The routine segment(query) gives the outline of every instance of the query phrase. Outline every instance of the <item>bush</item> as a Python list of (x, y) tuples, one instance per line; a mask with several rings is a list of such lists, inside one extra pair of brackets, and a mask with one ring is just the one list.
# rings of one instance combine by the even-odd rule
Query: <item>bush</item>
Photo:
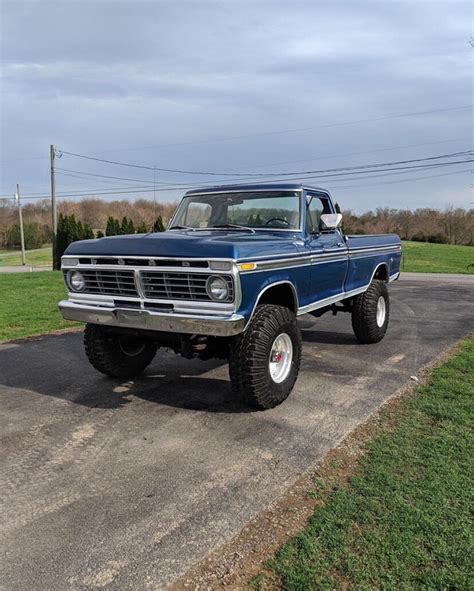
[(116, 219), (111, 216), (108, 219), (106, 229), (106, 236), (111, 236), (118, 235), (121, 233), (121, 229), (120, 222)]
[[(25, 249), (29, 250), (41, 247), (46, 240), (46, 237), (42, 228), (36, 223), (25, 223), (23, 227), (24, 231)], [(7, 246), (13, 249), (17, 249), (21, 248), (21, 241), (20, 228), (18, 224), (14, 224), (8, 232), (7, 242)]]
[(412, 240), (416, 242), (424, 242), (440, 244), (447, 244), (448, 242), (447, 237), (440, 233), (436, 234), (431, 234), (427, 235), (421, 234), (417, 234), (412, 237)]
[(166, 229), (161, 215), (157, 217), (153, 225), (153, 232), (164, 232)]
[(68, 246), (72, 243), (79, 240), (92, 239), (94, 238), (93, 230), (89, 224), (84, 224), (79, 220), (77, 222), (74, 215), (64, 216), (60, 213), (58, 220), (56, 243), (53, 264), (55, 269), (60, 269), (61, 263), (61, 258)]

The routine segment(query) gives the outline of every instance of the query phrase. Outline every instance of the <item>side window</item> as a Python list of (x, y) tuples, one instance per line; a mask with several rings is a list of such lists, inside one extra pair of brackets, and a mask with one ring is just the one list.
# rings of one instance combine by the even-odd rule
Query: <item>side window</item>
[(332, 213), (331, 210), (328, 199), (321, 196), (315, 195), (308, 195), (307, 198), (308, 205), (307, 208), (307, 231), (310, 233), (318, 233), (319, 229), (319, 225), (321, 214)]
[(207, 203), (195, 202), (189, 204), (186, 214), (185, 224), (194, 227), (206, 227), (209, 225), (209, 221), (211, 214), (211, 206)]

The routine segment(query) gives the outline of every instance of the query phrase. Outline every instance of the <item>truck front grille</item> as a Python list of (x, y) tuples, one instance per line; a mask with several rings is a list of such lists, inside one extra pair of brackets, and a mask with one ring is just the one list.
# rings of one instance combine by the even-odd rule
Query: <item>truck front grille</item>
[(138, 297), (138, 293), (136, 288), (133, 271), (123, 270), (80, 270), (85, 280), (86, 284), (83, 293), (133, 297)]
[[(201, 273), (185, 273), (142, 271), (140, 274), (144, 293), (147, 298), (158, 299), (186, 300), (205, 301), (212, 301), (206, 290), (206, 285), (207, 279), (213, 274)], [(229, 295), (225, 302), (232, 302), (234, 298), (232, 276), (219, 275), (225, 279), (229, 286)]]
[[(160, 300), (183, 300), (208, 302), (213, 301), (209, 296), (206, 289), (206, 285), (208, 278), (216, 274), (204, 272), (194, 272), (140, 271), (136, 274), (133, 270), (119, 269), (88, 269), (78, 268), (85, 281), (85, 287), (79, 293), (131, 298), (142, 298)], [(219, 274), (227, 283), (229, 288), (229, 296), (221, 303), (229, 303), (234, 301), (234, 284), (232, 276)], [(71, 292), (77, 292), (69, 283), (69, 275), (73, 270), (64, 271), (66, 282)]]

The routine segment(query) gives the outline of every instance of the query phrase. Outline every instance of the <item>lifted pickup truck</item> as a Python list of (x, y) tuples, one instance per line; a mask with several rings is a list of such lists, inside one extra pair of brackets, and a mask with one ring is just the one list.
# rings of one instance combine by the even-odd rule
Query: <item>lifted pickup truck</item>
[(342, 217), (336, 210), (328, 190), (294, 184), (269, 184), (209, 188), (187, 192), (178, 207), (166, 232), (112, 237), (77, 242), (70, 245), (62, 258), (62, 267), (69, 299), (58, 304), (65, 319), (85, 322), (85, 350), (91, 364), (100, 372), (115, 377), (129, 377), (139, 374), (149, 365), (160, 345), (187, 357), (228, 359), (231, 383), (235, 394), (257, 408), (266, 409), (281, 403), (291, 392), (298, 374), (302, 351), (302, 340), (296, 317), (308, 313), (318, 317), (327, 312), (350, 312), (355, 335), (360, 343), (377, 343), (385, 335), (389, 319), (388, 283), (398, 278), (402, 243), (397, 235), (345, 236), (340, 228)]

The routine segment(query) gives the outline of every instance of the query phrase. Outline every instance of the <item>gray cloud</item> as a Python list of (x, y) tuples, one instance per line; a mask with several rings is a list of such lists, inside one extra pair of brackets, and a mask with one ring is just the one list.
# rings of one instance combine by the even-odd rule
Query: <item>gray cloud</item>
[[(47, 156), (50, 142), (76, 152), (100, 152), (103, 157), (167, 167), (224, 170), (282, 170), (282, 162), (297, 171), (298, 161), (319, 168), (401, 159), (468, 149), (470, 140), (377, 152), (386, 148), (472, 136), (470, 110), (457, 111), (284, 134), (200, 143), (204, 140), (256, 134), (281, 129), (294, 129), (467, 104), (471, 103), (469, 29), (471, 7), (469, 2), (354, 2), (342, 3), (258, 2), (152, 2), (91, 0), (52, 2), (3, 2), (1, 23), (2, 79), (1, 130), (2, 164), (2, 195), (20, 181), (27, 192), (48, 188), (48, 160), (20, 160)], [(364, 186), (364, 182), (328, 183), (345, 206), (360, 210), (382, 204), (395, 207), (455, 204), (469, 206), (470, 175), (449, 175), (411, 183)], [(64, 167), (127, 177), (121, 169), (64, 158)], [(59, 179), (59, 189), (102, 187), (92, 180)], [(162, 181), (181, 180), (175, 175), (162, 175)]]

